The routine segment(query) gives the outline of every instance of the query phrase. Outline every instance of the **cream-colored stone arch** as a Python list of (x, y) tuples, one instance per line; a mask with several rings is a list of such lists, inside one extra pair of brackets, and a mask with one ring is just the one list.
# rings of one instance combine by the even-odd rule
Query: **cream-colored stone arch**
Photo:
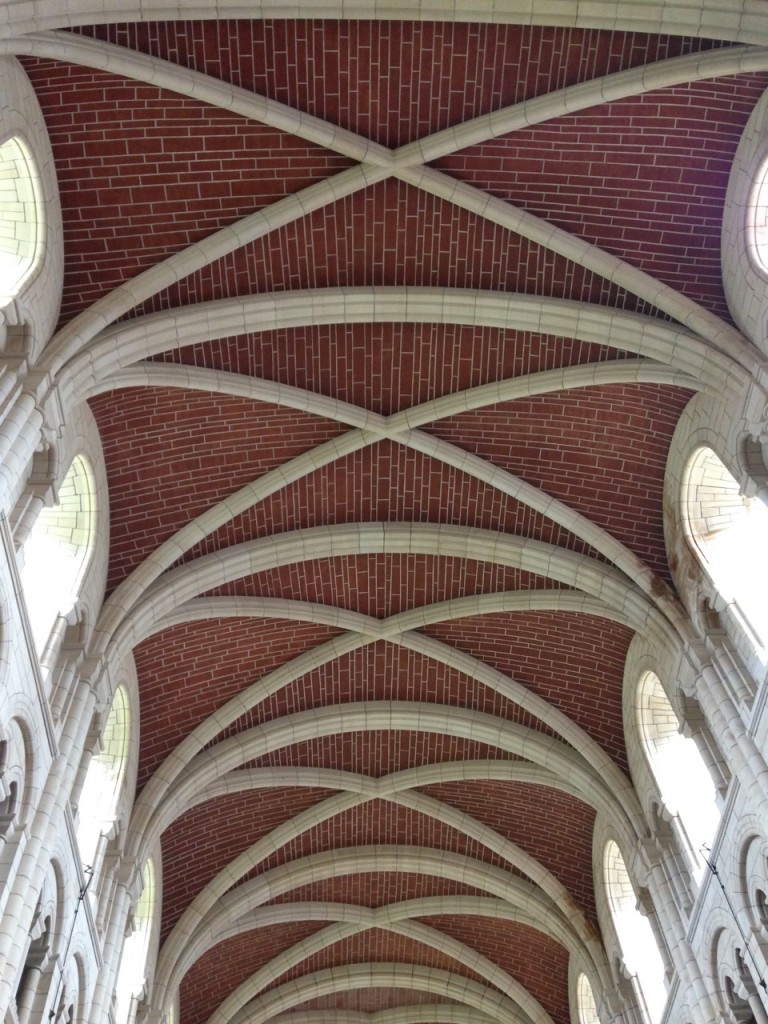
[[(675, 0), (652, 0), (641, 7), (629, 7), (620, 0), (600, 0), (597, 6), (585, 6), (578, 0), (567, 0), (555, 19), (555, 23), (568, 27), (665, 33), (721, 38), (730, 41), (768, 45), (768, 18), (748, 0), (701, 0), (696, 4), (683, 7)], [(202, 10), (189, 0), (182, 0), (173, 8), (179, 18), (241, 17), (245, 18), (284, 17), (344, 18), (469, 21), (552, 25), (554, 19), (533, 0), (511, 3), (505, 0), (491, 9), (478, 9), (465, 2), (455, 4), (448, 10), (439, 10), (418, 0), (388, 6), (368, 0), (355, 0), (354, 4), (329, 3), (275, 8), (271, 5), (240, 0), (229, 0), (225, 7), (220, 3)], [(2, 35), (69, 27), (80, 24), (101, 24), (118, 22), (162, 20), (169, 13), (165, 0), (134, 0), (122, 4), (115, 0), (89, 0), (75, 12), (63, 10), (55, 0), (39, 0), (32, 9), (22, 0), (8, 0)]]
[(768, 837), (752, 825), (745, 840), (741, 843), (738, 870), (738, 893), (741, 905), (740, 909), (747, 918), (752, 932), (763, 947), (768, 949)]
[(723, 1021), (753, 1020), (761, 1021), (768, 1015), (764, 1002), (756, 989), (760, 980), (745, 940), (733, 918), (719, 907), (710, 917), (703, 930), (704, 948), (706, 952), (706, 967), (705, 980), (709, 986), (718, 1009), (723, 1015)]
[(284, 1011), (311, 999), (330, 994), (362, 988), (403, 988), (428, 992), (451, 999), (480, 1011), (501, 1024), (552, 1024), (552, 1019), (528, 992), (515, 993), (519, 1000), (504, 995), (461, 976), (430, 968), (399, 964), (374, 963), (327, 970), (283, 985), (269, 992), (252, 1007), (246, 1007), (231, 1019), (231, 1024), (262, 1024)]
[(534, 590), (485, 593), (413, 608), (384, 619), (377, 619), (345, 608), (287, 599), (237, 596), (227, 597), (199, 597), (185, 603), (163, 618), (162, 629), (205, 619), (226, 618), (277, 618), (322, 624), (354, 632), (386, 638), (437, 623), (473, 616), (534, 611), (556, 611), (585, 614), (629, 626), (631, 621), (625, 614), (582, 592), (570, 590)]
[[(370, 166), (389, 169), (400, 176), (397, 168), (405, 168), (405, 180), (439, 194), (445, 192), (444, 176), (428, 170), (414, 178), (412, 169), (452, 152), (514, 130), (610, 100), (707, 77), (763, 69), (768, 63), (768, 56), (755, 48), (736, 48), (725, 55), (716, 52), (663, 61), (652, 67), (610, 75), (510, 107), (420, 140), (394, 152), (346, 130), (188, 69), (96, 40), (73, 40), (70, 36), (54, 35), (19, 40), (16, 51), (84, 63), (166, 87), (239, 113), (337, 151)], [(690, 321), (712, 341), (719, 342), (752, 366), (751, 353), (727, 326), (658, 282), (647, 292), (649, 280), (627, 266), (620, 273), (629, 277), (646, 299), (664, 307), (665, 300), (678, 310), (677, 320)], [(561, 231), (556, 238), (580, 262), (591, 259), (589, 250)], [(461, 185), (461, 202), (451, 192), (444, 197), (461, 205), (471, 204), (472, 188)], [(536, 218), (517, 212), (530, 232), (537, 233)], [(557, 229), (549, 228), (549, 236), (536, 239), (542, 244), (558, 249), (551, 241)], [(618, 262), (602, 254), (616, 272)], [(494, 218), (505, 216), (498, 207)], [(486, 217), (485, 207), (475, 211)]]
[[(250, 925), (251, 915), (276, 896), (288, 893), (311, 882), (382, 871), (426, 875), (456, 881), (475, 887), (493, 898), (492, 904), (477, 907), (469, 903), (450, 903), (455, 908), (483, 910), (494, 916), (508, 908), (515, 918), (520, 912), (559, 942), (583, 953), (586, 947), (564, 914), (531, 883), (504, 870), (465, 856), (436, 849), (401, 846), (378, 846), (336, 850), (313, 854), (272, 869), (224, 894), (190, 936), (182, 958), (174, 967), (177, 977), (181, 976), (202, 953), (216, 943)], [(342, 914), (334, 904), (341, 920), (368, 927), (387, 926), (388, 907), (379, 908), (381, 915), (372, 919), (365, 908), (349, 908)], [(434, 897), (432, 903), (398, 904), (399, 910), (392, 909), (392, 921), (405, 920), (426, 910), (439, 914), (446, 898)]]
[[(535, 510), (573, 533), (607, 558), (634, 580), (642, 590), (664, 608), (670, 619), (680, 618), (674, 599), (661, 582), (636, 555), (604, 529), (560, 500), (485, 459), (417, 429), (415, 424), (525, 396), (614, 383), (643, 382), (662, 383), (698, 389), (697, 383), (690, 378), (636, 361), (624, 361), (616, 363), (587, 365), (545, 373), (546, 381), (536, 380), (543, 375), (535, 374), (454, 394), (429, 404), (428, 420), (418, 407), (389, 418), (300, 389), (232, 374), (193, 368), (180, 372), (178, 367), (144, 364), (119, 374), (105, 383), (104, 391), (111, 384), (128, 387), (143, 386), (180, 387), (236, 396), (301, 410), (347, 424), (366, 433), (368, 445), (385, 438), (423, 453), (479, 480)], [(306, 454), (306, 462), (314, 468), (313, 451)]]
[[(101, 617), (100, 634), (102, 640), (112, 631), (123, 616), (126, 609), (134, 604), (141, 593), (161, 572), (175, 561), (191, 546), (239, 512), (296, 479), (372, 442), (376, 437), (367, 437), (357, 429), (344, 437), (328, 443), (278, 468), (214, 506), (166, 542), (119, 587), (107, 604)], [(622, 319), (618, 314), (605, 318), (606, 311), (598, 312), (567, 304), (567, 324), (559, 319), (565, 305), (559, 302), (551, 305), (551, 312), (556, 315), (553, 321), (542, 322), (542, 313), (550, 308), (550, 303), (520, 301), (527, 310), (526, 316), (532, 315), (535, 322), (534, 329), (558, 331), (604, 341), (599, 332)], [(501, 301), (500, 311), (498, 298), (483, 297), (484, 308), (478, 308), (478, 297), (473, 293), (463, 293), (460, 297), (467, 310), (460, 315), (452, 311), (447, 318), (452, 322), (474, 322), (485, 318), (500, 325), (508, 325), (508, 300)], [(373, 317), (398, 319), (397, 308), (400, 300), (392, 296), (392, 308), (389, 313), (382, 312), (382, 302), (386, 308), (386, 298), (376, 291), (356, 297), (340, 293), (323, 297), (334, 300), (334, 309), (338, 302), (347, 301), (353, 308), (348, 312), (352, 319)], [(297, 297), (272, 299), (266, 304), (261, 300), (251, 300), (258, 308), (266, 308), (271, 323), (275, 319), (271, 314), (273, 301), (283, 308), (289, 319), (300, 309), (299, 318), (301, 322), (311, 322), (321, 315), (320, 310), (313, 308), (308, 316), (305, 302), (295, 305)], [(234, 322), (228, 322), (224, 310), (217, 309), (211, 319), (230, 333), (253, 329), (257, 326), (247, 318), (243, 320), (242, 303), (238, 302)], [(538, 498), (531, 492), (529, 498), (540, 508), (543, 502), (551, 515), (557, 508), (560, 519), (579, 532), (584, 520), (576, 521), (572, 511), (538, 493)], [(511, 476), (486, 469), (481, 460), (476, 460), (478, 473), (498, 484), (503, 484), (505, 491), (518, 495), (521, 493), (520, 482)], [(627, 557), (619, 554), (621, 546), (607, 541), (604, 532), (596, 530), (593, 524), (588, 524), (586, 535), (591, 543), (607, 548), (610, 557)], [(635, 337), (643, 337), (646, 328), (655, 335), (668, 329), (645, 323), (640, 331), (637, 318), (628, 317), (625, 324), (627, 344), (635, 331)], [(306, 396), (297, 389), (280, 388), (283, 402), (293, 396), (299, 407), (306, 408), (317, 396)], [(112, 352), (125, 353), (130, 347), (130, 342), (123, 332), (134, 328), (120, 328), (119, 345), (115, 345), (116, 337), (109, 342), (107, 360), (112, 361)], [(441, 413), (446, 415), (453, 404), (427, 403), (424, 409), (424, 420), (432, 419)], [(592, 370), (582, 370), (585, 376), (562, 374), (561, 385), (569, 382), (586, 384), (596, 382)], [(481, 404), (492, 398), (493, 389), (478, 389), (461, 397), (461, 401), (469, 403), (469, 397)], [(369, 422), (382, 427), (382, 418), (373, 419), (348, 405), (350, 418), (355, 414), (362, 428)], [(411, 418), (417, 414), (413, 410), (392, 419), (395, 424), (410, 430)], [(431, 289), (422, 294), (423, 306), (416, 310), (417, 318), (428, 317)], [(648, 589), (647, 569), (634, 567), (633, 572)], [(184, 338), (188, 341), (194, 340), (187, 331), (194, 331), (194, 323), (185, 321), (180, 325), (185, 329)], [(582, 326), (592, 317), (596, 318), (594, 335)], [(158, 351), (173, 343), (171, 337), (163, 334)], [(322, 415), (330, 411), (326, 403), (315, 404), (316, 411)], [(413, 313), (416, 304), (410, 291), (405, 293), (409, 296), (409, 307)], [(192, 317), (199, 322), (200, 318), (197, 311), (187, 311), (186, 319)], [(148, 322), (138, 329), (138, 338), (144, 337), (144, 328), (151, 329)], [(680, 347), (685, 339), (680, 335), (670, 351)], [(174, 340), (179, 321), (174, 318), (172, 330)], [(430, 440), (426, 450), (432, 455), (435, 446)], [(547, 386), (554, 382), (555, 377), (547, 377)], [(340, 314), (335, 312), (330, 319), (337, 320)], [(259, 326), (263, 328), (267, 325), (259, 319)], [(360, 299), (364, 307), (361, 313), (359, 306)], [(276, 397), (272, 388), (269, 397)], [(312, 295), (302, 296), (310, 301)], [(642, 347), (635, 341), (634, 348)], [(147, 354), (147, 349), (142, 348), (142, 354)], [(212, 333), (206, 329), (204, 336)], [(529, 378), (525, 384), (532, 386)], [(662, 601), (666, 608), (669, 601)], [(600, 374), (611, 371), (599, 370)]]
[[(136, 305), (190, 273), (281, 226), (352, 193), (393, 175), (404, 181), (526, 237), (631, 291), (681, 322), (752, 370), (756, 367), (755, 354), (736, 330), (691, 300), (629, 264), (559, 228), (434, 169), (410, 164), (421, 160), (419, 148), (409, 150), (409, 167), (399, 166), (396, 152), (385, 155), (369, 144), (365, 162), (304, 189), (240, 220), (161, 262), (105, 296), (60, 331), (50, 347), (56, 358), (64, 358)], [(606, 100), (602, 81), (583, 89), (594, 104)], [(696, 64), (691, 65), (690, 73), (696, 75)]]
[(4, 719), (0, 725), (0, 799), (3, 817), (2, 832), (6, 840), (26, 826), (32, 815), (39, 793), (35, 790), (41, 786), (42, 771), (39, 757), (35, 757), (34, 731), (31, 727), (35, 720), (34, 709), (30, 707), (25, 715), (18, 712), (28, 710), (19, 706), (20, 701), (14, 701), (15, 706), (4, 707)]
[(722, 242), (722, 262), (723, 282), (730, 310), (735, 322), (759, 349), (766, 351), (765, 329), (768, 304), (766, 297), (768, 274), (764, 254), (759, 251), (757, 224), (764, 216), (764, 210), (758, 210), (758, 204), (764, 204), (766, 194), (762, 191), (768, 151), (768, 127), (766, 121), (768, 110), (768, 98), (764, 95), (756, 106), (744, 131), (731, 167), (723, 217)]
[[(360, 644), (382, 639), (402, 644), (442, 663), (450, 665), (519, 702), (528, 691), (518, 689), (510, 679), (477, 659), (413, 631), (417, 628), (437, 622), (455, 620), (470, 615), (547, 610), (580, 613), (627, 624), (627, 619), (595, 600), (571, 591), (528, 591), (485, 595), (413, 609), (382, 621), (344, 610), (292, 601), (254, 598), (200, 598), (181, 606), (174, 614), (157, 625), (162, 628), (206, 618), (239, 617), (275, 618), (322, 623), (346, 629), (358, 634)], [(197, 727), (176, 751), (175, 760), (193, 756), (213, 740), (245, 703), (252, 707), (302, 674), (352, 648), (332, 640), (269, 673)], [(580, 730), (568, 731), (569, 725), (561, 720), (564, 733), (578, 747), (582, 738)], [(551, 706), (534, 698), (539, 715), (549, 715)], [(167, 780), (174, 773), (172, 769), (163, 773)]]
[(280, 1024), (487, 1024), (490, 1019), (486, 1015), (467, 1006), (442, 1003), (440, 1004), (417, 1004), (412, 1006), (398, 1007), (369, 1014), (338, 1010), (328, 1011), (299, 1011), (280, 1014)]
[(725, 390), (741, 390), (748, 380), (743, 369), (728, 356), (706, 344), (688, 330), (654, 317), (572, 300), (458, 288), (375, 286), (371, 287), (311, 289), (222, 299), (146, 315), (104, 328), (88, 344), (55, 358), (46, 352), (47, 364), (60, 382), (62, 393), (81, 401), (112, 374), (146, 358), (182, 344), (190, 345), (238, 334), (314, 325), (353, 323), (445, 323), (531, 331), (570, 337), (590, 343), (606, 345), (669, 365), (720, 394)]
[[(488, 744), (521, 756), (568, 779), (578, 790), (582, 798), (604, 814), (627, 840), (642, 833), (643, 821), (632, 787), (625, 780), (618, 792), (604, 769), (597, 768), (585, 757), (559, 739), (490, 715), (445, 706), (402, 702), (369, 702), (324, 707), (283, 717), (224, 741), (197, 755), (160, 800), (138, 798), (132, 826), (132, 848), (151, 843), (181, 814), (198, 803), (208, 784), (247, 762), (283, 746), (341, 732), (408, 729), (459, 736)], [(341, 810), (350, 798), (332, 797)]]
[[(237, 881), (257, 871), (264, 859), (310, 828), (368, 799), (387, 799), (444, 823), (489, 849), (531, 880), (568, 926), (566, 938), (560, 933), (559, 940), (576, 949), (594, 965), (600, 963), (600, 953), (595, 950), (593, 930), (585, 921), (581, 910), (556, 878), (537, 861), (515, 844), (451, 806), (414, 790), (434, 783), (479, 778), (509, 782), (514, 780), (556, 787), (581, 798), (568, 782), (535, 769), (532, 764), (517, 762), (462, 762), (421, 767), (374, 780), (348, 773), (314, 770), (239, 771), (219, 781), (219, 785), (207, 788), (202, 798), (213, 801), (225, 793), (282, 784), (319, 786), (346, 791), (350, 796), (336, 795), (301, 813), (277, 828), (226, 866), (195, 898), (174, 927), (163, 948), (158, 976), (165, 978), (169, 969), (181, 955), (190, 935), (198, 933), (210, 934), (206, 919)], [(573, 946), (574, 935), (579, 941)]]
[(330, 525), (298, 530), (274, 537), (246, 542), (171, 570), (148, 589), (143, 600), (134, 606), (114, 634), (111, 645), (114, 654), (132, 647), (155, 630), (155, 625), (165, 614), (199, 594), (234, 580), (285, 564), (345, 555), (375, 553), (429, 554), (472, 559), (512, 567), (550, 578), (601, 600), (627, 615), (637, 632), (653, 631), (654, 624), (664, 632), (667, 624), (655, 607), (625, 574), (594, 559), (540, 541), (469, 527), (414, 523), (367, 522), (336, 526)]
[(210, 1016), (208, 1024), (227, 1024), (253, 1000), (259, 999), (264, 988), (292, 967), (302, 962), (309, 956), (348, 936), (364, 931), (369, 927), (379, 927), (379, 918), (386, 930), (421, 944), (451, 958), (483, 979), (488, 986), (503, 993), (522, 1006), (531, 995), (516, 979), (467, 945), (417, 921), (407, 921), (397, 924), (390, 923), (384, 914), (374, 917), (370, 926), (332, 925), (277, 957), (264, 969), (253, 975), (236, 989)]
[[(382, 638), (420, 653), (433, 660), (451, 667), (481, 682), (538, 717), (576, 749), (581, 750), (600, 770), (608, 773), (617, 787), (622, 788), (618, 777), (614, 773), (610, 759), (594, 742), (589, 740), (583, 730), (569, 718), (556, 710), (552, 704), (539, 697), (507, 675), (487, 665), (479, 659), (458, 650), (436, 639), (414, 631), (393, 633), (378, 630), (364, 633), (362, 639), (372, 643)], [(272, 683), (273, 673), (255, 684), (254, 696), (258, 698), (248, 704), (252, 707), (274, 691)], [(240, 696), (239, 704), (244, 705), (247, 691)], [(221, 717), (214, 716), (220, 732)], [(267, 678), (271, 678), (269, 688), (263, 685)], [(229, 705), (219, 710), (225, 715)], [(215, 727), (212, 721), (208, 729)], [(231, 709), (237, 709), (234, 702)]]
[[(341, 792), (316, 808), (310, 808), (274, 829), (270, 834), (235, 858), (193, 899), (166, 940), (158, 967), (158, 979), (167, 979), (168, 972), (181, 954), (190, 936), (197, 933), (206, 917), (236, 882), (252, 871), (261, 861), (309, 828), (355, 805), (369, 793), (374, 797), (390, 792), (395, 796), (400, 792), (442, 782), (479, 779), (547, 786), (580, 798), (580, 794), (568, 780), (554, 775), (546, 769), (525, 761), (492, 762), (461, 762), (424, 766), (399, 773), (381, 780), (372, 780), (349, 773), (330, 770), (287, 768), (283, 769), (243, 770), (224, 776), (206, 788), (206, 798), (214, 800), (226, 794), (256, 788), (271, 788), (275, 786), (305, 786), (335, 789)], [(510, 863), (519, 867), (556, 904), (561, 905), (561, 913), (581, 937), (583, 943), (594, 952), (589, 929), (584, 930), (579, 911), (575, 911), (569, 900), (562, 901), (560, 883), (529, 856), (520, 857), (513, 845), (503, 842), (495, 844)], [(490, 837), (484, 828), (469, 830), (463, 821), (456, 821), (464, 835), (472, 833), (487, 846)]]
[[(633, 592), (622, 576), (600, 564), (536, 542), (514, 540), (479, 531), (450, 528), (401, 527), (390, 524), (369, 524), (357, 527), (320, 528), (244, 546), (254, 554), (264, 552), (264, 567), (275, 561), (276, 549), (283, 549), (291, 561), (299, 551), (304, 558), (358, 551), (434, 551), (428, 540), (437, 541), (437, 552), (461, 555), (531, 568), (585, 589), (602, 600), (610, 600), (615, 587), (619, 591), (613, 603), (630, 615), (639, 604), (644, 613), (640, 619), (632, 618), (634, 627), (641, 630), (653, 616), (650, 609)], [(266, 689), (263, 679), (217, 711), (207, 724), (185, 740), (164, 768), (162, 785), (181, 770), (188, 759), (245, 709), (288, 681), (292, 671), (305, 671), (377, 637), (363, 638), (343, 636), (320, 646), (269, 676)], [(480, 662), (415, 633), (398, 641), (418, 645), (431, 655), (473, 674), (482, 673), (483, 680), (533, 713), (578, 746), (588, 748), (595, 762), (611, 772), (610, 760), (571, 720), (502, 674), (482, 667)], [(169, 603), (182, 603), (187, 597), (258, 569), (262, 562), (232, 548), (226, 555), (205, 559), (176, 571), (185, 581), (182, 587), (174, 586), (173, 572), (162, 583)], [(149, 602), (147, 610), (141, 607), (132, 614), (131, 632), (118, 637), (122, 645), (131, 646), (158, 628), (166, 603)], [(210, 578), (197, 570), (203, 562), (213, 574)], [(142, 796), (149, 801), (154, 787), (151, 782)], [(338, 538), (342, 544), (329, 547), (326, 542)], [(616, 777), (618, 791), (627, 785)], [(316, 553), (312, 542), (320, 542)]]
[[(362, 641), (350, 635), (346, 645), (331, 641), (279, 668), (227, 703), (183, 740), (142, 792), (132, 826), (135, 835), (139, 836), (173, 785), (194, 759), (218, 733), (248, 709), (310, 669), (333, 660), (346, 650), (353, 650)], [(569, 741), (574, 752), (580, 751), (588, 763), (610, 780), (614, 791), (633, 806), (626, 781), (599, 746), (568, 718), (509, 678), (474, 659), (435, 641), (414, 633), (412, 643), (419, 650), (478, 679), (530, 711)], [(378, 637), (362, 637), (369, 642)], [(408, 642), (400, 637), (397, 642)]]
[(80, 38), (59, 31), (3, 41), (0, 51), (71, 61), (179, 93), (258, 121), (361, 162), (404, 166), (421, 165), (511, 132), (599, 104), (707, 78), (764, 70), (768, 65), (768, 53), (752, 45), (677, 57), (608, 75), (500, 109), (403, 146), (393, 153), (387, 148), (341, 127), (247, 90), (171, 62), (94, 39)]
[(351, 426), (381, 432), (384, 436), (393, 437), (443, 418), (517, 399), (580, 388), (618, 384), (647, 383), (681, 387), (697, 392), (706, 386), (684, 371), (641, 359), (603, 363), (583, 364), (523, 375), (449, 394), (388, 416), (384, 416), (339, 400), (292, 386), (238, 374), (195, 367), (142, 362), (113, 373), (93, 389), (91, 394), (99, 394), (121, 388), (148, 387), (182, 388), (218, 393), (295, 408)]
[[(496, 987), (509, 988), (507, 979), (488, 961), (430, 928), (420, 926), (410, 918), (452, 912), (477, 913), (530, 924), (583, 956), (590, 956), (567, 922), (530, 884), (489, 865), (459, 855), (413, 847), (375, 847), (311, 855), (271, 871), (223, 896), (215, 906), (213, 913), (194, 932), (184, 958), (167, 979), (172, 988), (200, 955), (226, 938), (259, 925), (287, 920), (332, 920), (340, 922), (287, 950), (245, 983), (248, 1000), (286, 970), (348, 934), (378, 926), (414, 938), (464, 961)], [(306, 883), (347, 874), (391, 870), (431, 874), (464, 882), (492, 894), (496, 898), (434, 898), (412, 901), (372, 911), (364, 907), (308, 904), (273, 906), (259, 909), (263, 902)], [(162, 964), (158, 971), (157, 1009), (170, 994), (170, 989), (161, 985)], [(246, 999), (236, 997), (234, 1001), (241, 1005)]]

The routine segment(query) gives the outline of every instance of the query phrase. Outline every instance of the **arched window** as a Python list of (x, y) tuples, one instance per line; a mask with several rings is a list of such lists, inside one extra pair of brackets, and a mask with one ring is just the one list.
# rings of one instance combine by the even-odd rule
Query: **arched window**
[(145, 985), (147, 960), (156, 900), (156, 889), (155, 872), (153, 863), (151, 859), (146, 862), (143, 872), (143, 888), (134, 913), (134, 932), (125, 940), (115, 989), (116, 1003), (115, 1024), (129, 1024), (135, 1014), (135, 999), (141, 996)]
[(36, 265), (41, 252), (44, 229), (43, 208), (40, 197), (39, 177), (30, 153), (18, 137), (11, 137), (0, 145), (0, 307), (15, 296)]
[(711, 448), (699, 448), (689, 464), (685, 482), (684, 505), (687, 524), (694, 547), (720, 595), (727, 602), (735, 602), (753, 633), (756, 646), (762, 649), (768, 648), (768, 603), (765, 599), (765, 580), (768, 576), (768, 509), (760, 499), (743, 497), (736, 480)]
[(658, 1024), (663, 1012), (667, 996), (664, 981), (664, 965), (650, 923), (636, 907), (636, 898), (624, 860), (616, 843), (610, 840), (605, 847), (603, 864), (605, 884), (614, 925), (627, 971), (636, 976), (638, 989), (646, 1008), (648, 1018), (651, 1024)]
[(56, 506), (44, 508), (37, 520), (23, 549), (23, 566), (20, 574), (36, 652), (41, 655), (58, 614), (66, 615), (74, 605), (94, 546), (96, 505), (94, 481), (86, 459), (79, 455), (73, 461), (59, 490), (59, 502)]
[(764, 271), (768, 271), (768, 161), (764, 161), (760, 166), (750, 199), (748, 216), (752, 230), (752, 242), (758, 263)]
[(578, 977), (576, 985), (577, 1007), (579, 1024), (600, 1024), (596, 1003), (591, 984), (585, 974), (581, 973)]
[(113, 824), (126, 767), (130, 732), (130, 708), (126, 691), (120, 686), (116, 691), (102, 736), (102, 749), (92, 757), (81, 792), (78, 808), (79, 818), (77, 836), (82, 862), (86, 865), (92, 865), (97, 850), (99, 837), (110, 828)]
[(716, 792), (714, 784), (694, 740), (682, 735), (677, 717), (658, 677), (652, 672), (646, 672), (640, 680), (637, 692), (637, 715), (646, 753), (664, 803), (669, 812), (678, 816), (685, 830), (694, 860), (693, 873), (696, 880), (700, 881), (706, 864), (699, 851), (703, 845), (710, 845), (719, 824), (720, 814), (716, 802)]

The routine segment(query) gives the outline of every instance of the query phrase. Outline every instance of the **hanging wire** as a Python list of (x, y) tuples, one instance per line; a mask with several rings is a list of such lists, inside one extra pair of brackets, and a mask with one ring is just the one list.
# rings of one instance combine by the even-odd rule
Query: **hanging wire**
[(762, 974), (751, 948), (748, 940), (741, 926), (734, 906), (728, 894), (723, 881), (715, 864), (707, 855), (711, 853), (711, 849), (704, 844), (700, 849), (705, 863), (712, 874), (716, 878), (724, 897), (726, 903), (733, 917), (738, 931), (744, 943), (745, 950), (754, 967), (759, 986), (768, 993), (768, 985)]
[(64, 979), (64, 972), (76, 924), (81, 907), (94, 876), (93, 866), (89, 865), (83, 867), (83, 872), (86, 877), (85, 883), (80, 887), (77, 903), (67, 941), (62, 957), (58, 980), (48, 1017), (49, 1021), (55, 1018), (57, 1011), (57, 1006)]

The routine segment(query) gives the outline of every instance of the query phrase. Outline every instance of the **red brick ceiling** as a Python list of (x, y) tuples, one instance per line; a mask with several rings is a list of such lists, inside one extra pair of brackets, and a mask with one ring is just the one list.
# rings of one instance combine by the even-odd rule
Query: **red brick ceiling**
[[(330, 708), (340, 716), (325, 732), (296, 732), (241, 758), (221, 787), (176, 809), (163, 834), (162, 951), (180, 938), (173, 926), (233, 861), (259, 843), (260, 854), (222, 885), (216, 910), (291, 864), (296, 876), (258, 900), (285, 919), (259, 925), (246, 915), (185, 966), (180, 991), (182, 1024), (204, 1024), (228, 996), (273, 959), (357, 907), (375, 911), (416, 901), (404, 935), (377, 921), (298, 960), (269, 983), (275, 988), (347, 965), (414, 964), (494, 987), (472, 967), (476, 953), (524, 987), (557, 1024), (568, 1024), (568, 950), (541, 925), (483, 916), (471, 902), (496, 899), (483, 884), (409, 860), (408, 849), (435, 851), (529, 885), (512, 845), (565, 887), (591, 935), (596, 925), (592, 863), (593, 808), (564, 787), (555, 788), (503, 740), (439, 732), (418, 720), (344, 724), (349, 709), (407, 701), (517, 724), (539, 738), (562, 736), (560, 728), (493, 689), (488, 672), (501, 673), (570, 718), (622, 773), (628, 770), (622, 723), (622, 670), (633, 630), (595, 608), (555, 607), (580, 593), (560, 578), (450, 546), (446, 529), (480, 531), (510, 545), (524, 537), (611, 572), (601, 536), (611, 535), (659, 578), (670, 583), (662, 524), (662, 483), (672, 432), (692, 392), (689, 387), (623, 381), (502, 401), (432, 419), (421, 430), (557, 499), (603, 531), (584, 536), (477, 474), (415, 449), (408, 436), (368, 436), (359, 448), (260, 497), (175, 553), (176, 573), (193, 572), (222, 555), (220, 575), (195, 590), (209, 601), (183, 621), (160, 622), (135, 648), (141, 698), (140, 789), (193, 729), (212, 759), (240, 739)], [(105, 387), (90, 403), (104, 443), (110, 495), (109, 590), (142, 576), (156, 547), (240, 488), (354, 429), (311, 409), (312, 396), (325, 396), (384, 417), (469, 388), (586, 363), (621, 365), (631, 352), (515, 327), (398, 322), (313, 324), (237, 334), (163, 351), (148, 366), (178, 368), (177, 386)], [(24, 59), (50, 131), (63, 204), (66, 264), (62, 324), (136, 275), (211, 233), (354, 165), (350, 158), (219, 108), (117, 75), (54, 60)], [(230, 82), (393, 148), (552, 90), (718, 44), (628, 33), (426, 23), (209, 21), (86, 28), (84, 34)], [(719, 229), (730, 161), (749, 113), (768, 82), (765, 75), (743, 75), (656, 90), (571, 114), (441, 157), (435, 167), (605, 249), (727, 320), (719, 260)], [(392, 176), (324, 206), (151, 293), (127, 318), (213, 299), (311, 288), (432, 287), (494, 290), (576, 300), (670, 319), (642, 299), (560, 254)], [(226, 559), (249, 542), (376, 523), (421, 525), (414, 549), (373, 545), (302, 553), (299, 546), (269, 567), (228, 571)], [(451, 996), (396, 983), (301, 997), (294, 1009), (378, 1010), (427, 1002), (451, 1005)], [(185, 386), (187, 369), (225, 372), (300, 388), (310, 397), (307, 411)], [(396, 615), (452, 601), (432, 623), (409, 622), (390, 637), (366, 635)], [(454, 604), (483, 595), (534, 603), (508, 610)], [(268, 847), (273, 831), (314, 812), (323, 817)], [(415, 773), (405, 788), (354, 795), (356, 787), (387, 786), (406, 770)], [(262, 680), (262, 687), (208, 728), (210, 716)], [(343, 857), (364, 847), (369, 861), (358, 870)], [(443, 950), (422, 941), (424, 925), (447, 942)], [(369, 619), (335, 621), (339, 609)]]

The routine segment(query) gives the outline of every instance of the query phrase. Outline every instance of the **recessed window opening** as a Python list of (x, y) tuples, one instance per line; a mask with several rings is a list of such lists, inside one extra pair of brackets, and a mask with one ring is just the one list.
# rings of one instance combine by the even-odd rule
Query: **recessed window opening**
[(679, 721), (658, 677), (652, 672), (647, 672), (641, 679), (638, 688), (638, 712), (640, 728), (648, 758), (666, 808), (672, 814), (676, 814), (682, 823), (695, 856), (692, 876), (700, 883), (706, 864), (700, 852), (702, 845), (711, 846), (721, 816), (716, 803), (716, 789), (694, 740), (681, 734)]
[(644, 1000), (650, 1024), (659, 1024), (667, 999), (664, 981), (664, 965), (650, 923), (637, 907), (635, 895), (624, 860), (616, 843), (610, 840), (606, 845), (604, 855), (604, 876), (611, 913), (627, 970), (636, 976), (639, 990)]
[(134, 932), (125, 940), (115, 990), (116, 1003), (115, 1018), (116, 1024), (128, 1024), (135, 1011), (135, 999), (142, 994), (146, 979), (146, 967), (156, 899), (156, 886), (154, 866), (151, 859), (146, 862), (143, 872), (143, 889), (137, 903), (134, 915)]
[(768, 271), (768, 160), (764, 160), (759, 169), (750, 199), (749, 213), (753, 234), (753, 243), (758, 262), (763, 270)]
[(578, 1016), (579, 1024), (600, 1024), (595, 997), (590, 983), (585, 974), (581, 973), (578, 977), (576, 987)]
[(761, 889), (758, 889), (755, 896), (756, 908), (760, 922), (764, 929), (768, 930), (768, 899), (765, 892)]
[(100, 835), (110, 828), (114, 820), (127, 761), (130, 730), (130, 711), (127, 694), (122, 686), (116, 691), (102, 737), (102, 749), (91, 758), (79, 801), (77, 838), (83, 864), (92, 865), (97, 849)]
[(18, 137), (11, 137), (0, 145), (0, 307), (14, 297), (37, 264), (41, 252), (44, 227), (43, 208), (40, 196), (39, 176), (30, 152)]
[(41, 654), (58, 615), (65, 615), (74, 607), (95, 540), (95, 487), (90, 469), (86, 460), (78, 455), (73, 461), (59, 491), (59, 502), (56, 506), (43, 508), (24, 546), (24, 561), (20, 576), (36, 653)]
[(722, 598), (728, 602), (735, 602), (753, 632), (758, 654), (764, 662), (768, 659), (768, 603), (765, 599), (765, 581), (768, 577), (768, 509), (760, 498), (747, 498), (740, 493), (739, 484), (713, 450), (702, 447), (694, 456), (688, 469), (685, 501), (688, 524), (696, 548)]

